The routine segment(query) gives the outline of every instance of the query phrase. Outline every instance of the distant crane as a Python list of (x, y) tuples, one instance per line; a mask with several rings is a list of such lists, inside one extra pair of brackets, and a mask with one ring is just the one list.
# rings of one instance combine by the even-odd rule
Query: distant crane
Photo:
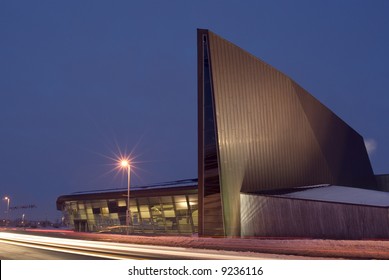
[(37, 208), (37, 206), (33, 204), (29, 204), (31, 205), (25, 205), (17, 206), (9, 207), (10, 210), (27, 209)]

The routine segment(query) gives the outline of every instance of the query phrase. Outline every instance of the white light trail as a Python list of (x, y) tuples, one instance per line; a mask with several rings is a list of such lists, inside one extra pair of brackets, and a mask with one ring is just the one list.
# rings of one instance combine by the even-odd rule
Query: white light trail
[(73, 239), (60, 238), (22, 234), (18, 234), (6, 232), (0, 232), (0, 242), (5, 242), (18, 245), (67, 253), (77, 254), (103, 258), (116, 259), (137, 259), (141, 258), (166, 259), (198, 259), (221, 260), (241, 260), (266, 259), (250, 256), (244, 256), (234, 252), (202, 249), (147, 245), (131, 244), (108, 242)]

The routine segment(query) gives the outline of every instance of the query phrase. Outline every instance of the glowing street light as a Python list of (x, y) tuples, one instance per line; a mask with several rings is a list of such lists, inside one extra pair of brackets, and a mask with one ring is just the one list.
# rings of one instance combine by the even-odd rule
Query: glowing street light
[(7, 214), (9, 212), (10, 198), (6, 196), (5, 198), (4, 196), (4, 200), (7, 200)]
[(125, 159), (121, 159), (123, 160), (120, 160), (120, 166), (123, 168), (127, 168), (128, 175), (127, 176), (127, 187), (128, 191), (127, 196), (127, 206), (126, 217), (126, 221), (127, 235), (129, 235), (130, 219), (131, 219), (130, 210), (130, 184), (131, 166), (129, 160)]

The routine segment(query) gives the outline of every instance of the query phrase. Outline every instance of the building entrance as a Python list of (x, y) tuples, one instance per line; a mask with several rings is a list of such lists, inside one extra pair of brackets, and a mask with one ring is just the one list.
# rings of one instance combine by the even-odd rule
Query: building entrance
[(86, 232), (88, 231), (88, 227), (87, 220), (74, 220), (74, 223), (75, 231), (80, 232)]

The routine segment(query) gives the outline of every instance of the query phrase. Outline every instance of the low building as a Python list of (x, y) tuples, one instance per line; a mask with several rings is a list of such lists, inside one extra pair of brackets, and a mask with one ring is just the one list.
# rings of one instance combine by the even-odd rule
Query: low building
[[(283, 237), (306, 238), (351, 239), (389, 238), (389, 193), (348, 187), (328, 185), (317, 185), (304, 187), (267, 191), (259, 193), (240, 193), (241, 215), (241, 237)], [(174, 235), (192, 235), (198, 233), (198, 188), (196, 179), (190, 179), (151, 185), (131, 187), (130, 214), (131, 218), (130, 227), (131, 234)], [(101, 191), (79, 192), (68, 195), (60, 196), (57, 200), (57, 209), (63, 211), (66, 221), (75, 231), (92, 232), (126, 233), (127, 189), (110, 189)]]
[[(131, 232), (135, 234), (179, 234), (185, 235), (197, 233), (198, 219), (198, 209), (197, 180), (193, 179), (151, 185), (131, 187), (130, 202)], [(79, 192), (68, 195), (60, 196), (57, 200), (57, 209), (62, 211), (66, 222), (77, 231), (84, 231), (123, 233), (126, 232), (127, 189), (110, 189), (105, 190), (86, 192)]]

